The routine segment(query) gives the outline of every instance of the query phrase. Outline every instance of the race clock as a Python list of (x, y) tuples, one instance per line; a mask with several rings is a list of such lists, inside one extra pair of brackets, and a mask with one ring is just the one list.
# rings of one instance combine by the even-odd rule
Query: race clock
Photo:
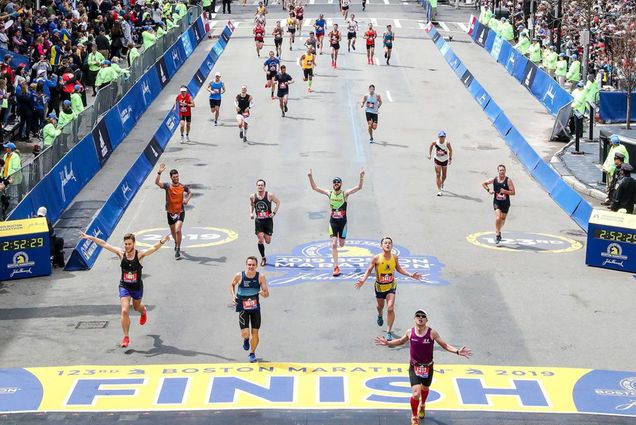
[(50, 245), (48, 226), (45, 218), (39, 217), (30, 219), (0, 222), (0, 281), (10, 280), (47, 275), (51, 274)]

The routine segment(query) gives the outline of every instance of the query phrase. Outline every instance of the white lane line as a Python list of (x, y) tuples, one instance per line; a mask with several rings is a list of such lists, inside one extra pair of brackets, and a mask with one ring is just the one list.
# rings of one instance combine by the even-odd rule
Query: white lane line
[(331, 28), (333, 25), (333, 19), (329, 18), (326, 21), (326, 23), (327, 27)]
[(442, 28), (442, 29), (446, 31), (450, 31), (450, 28), (443, 22), (439, 21), (438, 23)]
[[(208, 25), (210, 29), (211, 29), (217, 25), (218, 21), (213, 21), (209, 22), (209, 25)], [(236, 25), (235, 23), (235, 27), (236, 29)]]
[(310, 0), (309, 3), (310, 4), (315, 4), (315, 0)]
[(313, 24), (315, 20), (312, 18), (306, 18), (304, 22), (303, 26), (307, 27), (308, 26), (313, 26)]
[(238, 21), (233, 23), (235, 28), (235, 29), (239, 27), (241, 23), (242, 22)]
[(216, 13), (212, 13), (211, 15), (211, 19), (214, 20), (216, 17)]
[(328, 0), (328, 4), (333, 4), (333, 1), (335, 0)]
[(468, 32), (468, 27), (463, 23), (460, 22), (456, 24), (463, 30), (463, 31)]
[(425, 24), (420, 22), (419, 24), (418, 22), (418, 25), (420, 29), (424, 29), (426, 28)]
[(386, 92), (387, 98), (389, 102), (393, 102), (393, 99), (389, 91), (387, 90)]
[(299, 67), (300, 65), (300, 58), (299, 56), (296, 60), (296, 63)]
[(395, 28), (402, 28), (402, 26), (399, 19), (394, 19), (394, 24)]
[(377, 19), (375, 18), (370, 18), (370, 22), (375, 26), (379, 25), (378, 24)]
[(377, 56), (375, 56), (373, 57), (374, 63), (374, 65), (379, 66), (379, 64)]
[(384, 4), (389, 5), (390, 4), (389, 0), (384, 0)]

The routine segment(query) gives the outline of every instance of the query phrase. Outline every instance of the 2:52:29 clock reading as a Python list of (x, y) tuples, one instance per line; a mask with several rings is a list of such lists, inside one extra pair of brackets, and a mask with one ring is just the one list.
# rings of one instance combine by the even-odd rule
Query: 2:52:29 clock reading
[(636, 244), (636, 233), (629, 233), (618, 231), (612, 231), (604, 229), (596, 229), (593, 234), (594, 238), (613, 241), (627, 243)]
[(24, 249), (28, 249), (39, 248), (44, 246), (44, 237), (39, 237), (37, 238), (27, 238), (8, 241), (5, 241), (0, 244), (0, 250), (4, 252), (8, 251), (12, 251)]

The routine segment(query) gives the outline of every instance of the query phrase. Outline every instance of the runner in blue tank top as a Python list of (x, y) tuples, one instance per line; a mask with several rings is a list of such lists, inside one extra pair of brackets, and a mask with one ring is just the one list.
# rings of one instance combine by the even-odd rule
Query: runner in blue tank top
[(412, 392), (410, 402), (412, 413), (412, 425), (419, 425), (419, 419), (425, 418), (425, 404), (434, 373), (433, 351), (435, 341), (445, 350), (467, 358), (472, 355), (472, 351), (465, 346), (458, 348), (445, 342), (441, 337), (438, 332), (427, 326), (428, 321), (426, 311), (419, 308), (415, 313), (415, 326), (407, 331), (403, 337), (390, 341), (383, 337), (375, 337), (375, 343), (382, 346), (395, 347), (410, 343), (410, 353), (409, 376)]
[(225, 86), (221, 79), (221, 73), (216, 71), (215, 77), (213, 81), (209, 83), (207, 90), (210, 93), (209, 98), (209, 102), (212, 114), (214, 115), (214, 125), (217, 127), (222, 95), (225, 91)]
[(383, 44), (385, 52), (384, 56), (386, 59), (386, 65), (390, 65), (389, 61), (390, 61), (393, 44), (395, 39), (395, 35), (392, 31), (392, 26), (387, 24), (387, 31), (383, 35)]
[(259, 296), (266, 298), (269, 296), (269, 290), (266, 283), (265, 276), (256, 271), (258, 265), (257, 258), (253, 256), (249, 256), (246, 260), (246, 271), (240, 272), (235, 275), (230, 285), (230, 290), (232, 297), (232, 302), (239, 314), (239, 324), (243, 340), (243, 349), (250, 352), (248, 358), (251, 363), (257, 362), (255, 352), (259, 342), (259, 331), (261, 324), (261, 313)]
[(320, 49), (320, 55), (324, 54), (323, 53), (323, 41), (325, 33), (326, 21), (323, 14), (320, 14), (320, 17), (316, 20), (314, 25), (316, 38), (318, 39), (318, 41)]

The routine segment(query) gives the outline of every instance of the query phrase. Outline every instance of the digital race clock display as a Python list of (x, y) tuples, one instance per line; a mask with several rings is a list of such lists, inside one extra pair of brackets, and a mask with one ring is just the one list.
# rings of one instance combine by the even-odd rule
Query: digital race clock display
[(36, 238), (27, 238), (19, 239), (8, 241), (4, 241), (0, 243), (0, 251), (5, 252), (21, 250), (33, 248), (39, 248), (44, 246), (44, 237), (38, 237)]
[(625, 243), (636, 244), (636, 233), (632, 233), (620, 231), (601, 229), (594, 229), (593, 236), (594, 238), (599, 239), (617, 242), (621, 242)]

